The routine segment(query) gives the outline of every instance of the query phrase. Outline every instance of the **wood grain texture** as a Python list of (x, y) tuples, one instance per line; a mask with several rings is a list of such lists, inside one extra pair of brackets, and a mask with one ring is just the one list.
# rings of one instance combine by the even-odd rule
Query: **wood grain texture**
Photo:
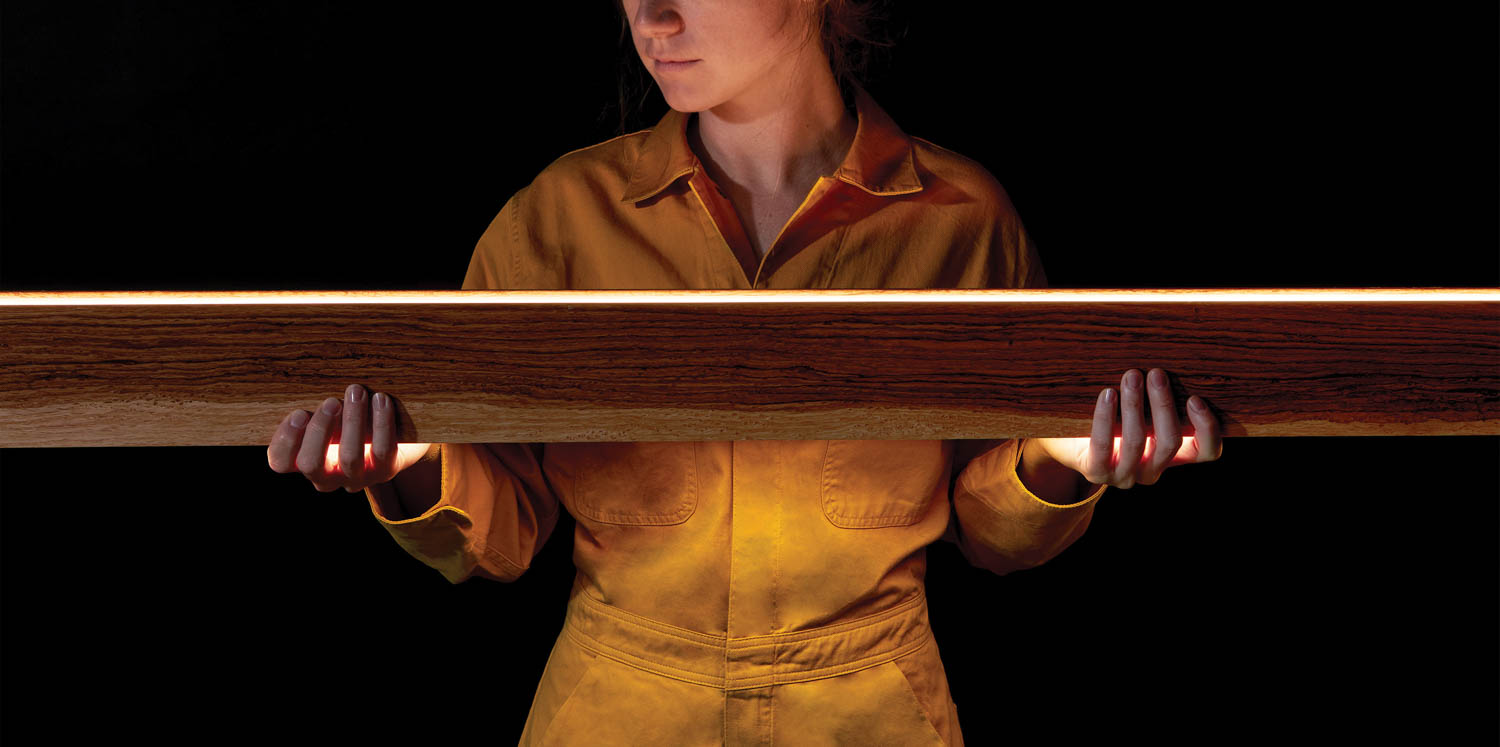
[(1500, 435), (1500, 289), (1410, 289), (622, 291), (463, 291), (0, 293), (0, 447), (199, 446), (267, 445), (282, 417), (295, 408), (311, 411), (355, 382), (397, 398), (401, 442), (671, 441), (773, 439), (958, 439), (1088, 435), (1096, 396), (1129, 369), (1165, 368), (1172, 382), (1184, 435), (1192, 435), (1185, 399), (1195, 393), (1210, 401), (1227, 436)]

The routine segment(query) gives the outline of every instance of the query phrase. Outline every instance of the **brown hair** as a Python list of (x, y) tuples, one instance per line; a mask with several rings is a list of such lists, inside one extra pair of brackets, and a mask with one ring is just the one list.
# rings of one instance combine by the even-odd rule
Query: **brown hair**
[[(896, 42), (876, 37), (874, 31), (884, 27), (891, 0), (812, 0), (809, 12), (814, 22), (810, 24), (808, 42), (814, 33), (820, 35), (823, 48), (844, 100), (852, 106), (854, 82), (864, 84), (877, 48), (890, 49)], [(620, 19), (618, 82), (618, 136), (641, 129), (639, 118), (647, 101), (655, 93), (662, 114), (666, 107), (653, 79), (645, 69), (631, 40), (630, 22), (624, 11), (622, 0), (612, 0)], [(599, 123), (601, 127), (609, 111), (608, 105), (601, 112)], [(645, 125), (655, 124), (654, 118)]]

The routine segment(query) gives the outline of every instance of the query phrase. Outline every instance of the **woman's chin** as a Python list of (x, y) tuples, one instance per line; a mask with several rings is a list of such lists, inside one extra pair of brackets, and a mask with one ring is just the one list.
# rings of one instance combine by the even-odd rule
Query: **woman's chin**
[(686, 113), (700, 112), (710, 108), (713, 103), (700, 95), (694, 95), (689, 92), (683, 91), (679, 86), (659, 87), (669, 107), (674, 110)]

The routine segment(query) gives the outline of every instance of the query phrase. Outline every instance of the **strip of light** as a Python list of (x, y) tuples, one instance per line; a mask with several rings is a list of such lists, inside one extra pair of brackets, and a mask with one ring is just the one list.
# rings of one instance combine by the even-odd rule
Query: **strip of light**
[[(326, 447), (324, 469), (330, 473), (338, 473), (342, 472), (341, 459), (342, 444), (332, 443)], [(1157, 440), (1154, 434), (1145, 434), (1141, 461), (1148, 461), (1155, 456), (1155, 444)], [(1113, 436), (1111, 458), (1109, 464), (1111, 468), (1118, 465), (1123, 447), (1123, 436)], [(363, 443), (363, 465), (370, 466), (374, 464), (372, 443)], [(1196, 435), (1180, 436), (1181, 444), (1178, 451), (1187, 448), (1191, 454), (1196, 442)], [(1075, 437), (1076, 442), (1088, 441), (1091, 437)], [(401, 441), (398, 445), (417, 443)], [(1190, 463), (1178, 461), (1172, 464)]]
[(765, 303), (805, 302), (818, 303), (877, 302), (883, 303), (958, 302), (1056, 303), (1061, 302), (1114, 303), (1255, 303), (1320, 302), (1324, 303), (1463, 302), (1500, 302), (1500, 288), (1475, 288), (1188, 289), (956, 289), (886, 290), (839, 289), (695, 290), (520, 290), (499, 292), (484, 290), (430, 291), (75, 291), (38, 291), (0, 292), (0, 306), (157, 305), (217, 304), (222, 305), (311, 304), (540, 303), (618, 304), (623, 303), (700, 303), (704, 302)]

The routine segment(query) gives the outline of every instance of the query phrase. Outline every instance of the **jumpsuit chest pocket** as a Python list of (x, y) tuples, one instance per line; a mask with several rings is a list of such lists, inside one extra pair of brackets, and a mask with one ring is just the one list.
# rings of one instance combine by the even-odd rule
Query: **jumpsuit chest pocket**
[(918, 523), (935, 498), (946, 500), (950, 465), (949, 441), (940, 440), (829, 440), (823, 462), (821, 488), (823, 512), (828, 521), (838, 527), (851, 529), (908, 526)]
[(696, 510), (699, 493), (696, 442), (560, 442), (548, 444), (544, 454), (544, 468), (556, 481), (562, 502), (575, 516), (601, 523), (636, 526), (683, 524)]

